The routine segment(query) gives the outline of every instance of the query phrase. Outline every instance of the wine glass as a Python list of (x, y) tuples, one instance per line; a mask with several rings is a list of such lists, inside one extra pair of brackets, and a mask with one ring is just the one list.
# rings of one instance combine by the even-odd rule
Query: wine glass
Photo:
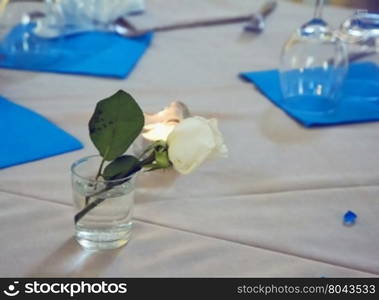
[(129, 15), (142, 13), (145, 9), (145, 4), (144, 0), (44, 0), (46, 5), (47, 14), (45, 18), (40, 19), (36, 31), (38, 35), (49, 38), (56, 37), (60, 35), (71, 35), (91, 31), (106, 31), (110, 29), (115, 21), (124, 16)]
[(0, 56), (4, 65), (19, 68), (37, 68), (55, 62), (60, 56), (59, 46), (61, 41), (60, 37), (50, 39), (38, 36), (35, 32), (36, 23), (32, 16), (37, 10), (43, 12), (45, 8), (43, 3), (24, 1), (7, 2), (0, 2), (2, 10), (0, 17)]
[(337, 32), (338, 36), (346, 43), (349, 55), (349, 60), (352, 64), (349, 71), (349, 76), (344, 85), (345, 95), (360, 101), (368, 101), (379, 102), (379, 14), (366, 12), (368, 11), (359, 10), (350, 17), (344, 21)]
[(338, 94), (347, 70), (347, 56), (346, 49), (343, 43), (333, 32), (328, 25), (322, 18), (323, 0), (317, 0), (313, 18), (295, 31), (283, 46), (281, 55), (280, 72), (280, 80), (283, 98), (282, 105), (293, 111), (298, 111), (304, 113), (314, 113), (318, 114), (328, 113), (334, 111), (338, 103)]

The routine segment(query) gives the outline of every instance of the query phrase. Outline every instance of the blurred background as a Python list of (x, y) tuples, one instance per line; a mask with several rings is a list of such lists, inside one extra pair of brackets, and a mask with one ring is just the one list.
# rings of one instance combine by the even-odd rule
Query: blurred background
[[(358, 8), (364, 8), (372, 10), (379, 10), (379, 1), (377, 0), (325, 0), (325, 3), (328, 4)], [(292, 2), (305, 3), (314, 4), (315, 0), (291, 0)]]
[[(327, 4), (343, 6), (357, 8), (364, 8), (372, 10), (378, 10), (379, 12), (379, 1), (377, 0), (325, 0), (326, 5)], [(310, 4), (314, 4), (315, 0), (281, 0), (284, 1), (290, 1), (300, 3)], [(24, 0), (9, 0), (9, 2), (16, 1), (26, 1)], [(28, 0), (31, 1), (44, 1), (42, 0)], [(0, 2), (2, 1), (4, 0), (0, 0)]]

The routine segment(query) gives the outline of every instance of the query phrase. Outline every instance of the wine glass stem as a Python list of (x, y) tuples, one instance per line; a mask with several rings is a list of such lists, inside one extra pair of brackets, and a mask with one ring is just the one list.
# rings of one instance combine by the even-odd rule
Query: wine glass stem
[(314, 18), (319, 19), (323, 18), (322, 17), (322, 12), (324, 4), (324, 0), (316, 0), (315, 12), (314, 13)]

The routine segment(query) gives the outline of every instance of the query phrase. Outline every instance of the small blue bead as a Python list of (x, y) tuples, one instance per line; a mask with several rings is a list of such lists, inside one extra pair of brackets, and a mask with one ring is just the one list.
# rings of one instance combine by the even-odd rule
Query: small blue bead
[(357, 216), (354, 212), (350, 211), (349, 211), (347, 212), (346, 212), (343, 218), (344, 225), (350, 226), (355, 224)]

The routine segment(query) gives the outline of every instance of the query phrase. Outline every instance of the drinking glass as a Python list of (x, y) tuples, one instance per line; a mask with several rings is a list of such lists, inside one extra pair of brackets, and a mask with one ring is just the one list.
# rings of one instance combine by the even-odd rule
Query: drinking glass
[(101, 178), (95, 178), (102, 159), (99, 155), (94, 155), (83, 158), (75, 162), (71, 168), (72, 187), (75, 213), (75, 236), (80, 245), (88, 249), (97, 250), (118, 248), (126, 244), (129, 240), (131, 235), (135, 188), (135, 176), (114, 180), (105, 180)]
[(282, 49), (280, 68), (280, 80), (283, 98), (283, 106), (287, 107), (294, 111), (299, 111), (305, 113), (328, 113), (334, 111), (338, 103), (338, 95), (345, 75), (347, 70), (347, 58), (346, 49), (343, 43), (333, 32), (325, 21), (321, 18), (321, 11), (322, 1), (317, 1), (314, 18), (295, 31), (287, 41)]
[(350, 75), (344, 84), (344, 90), (347, 96), (351, 98), (355, 98), (360, 101), (366, 101), (379, 102), (379, 14), (366, 12), (368, 11), (359, 10), (343, 22), (337, 33), (347, 46), (349, 59), (351, 63)]
[(11, 2), (6, 6), (2, 6), (2, 13), (0, 16), (0, 54), (5, 64), (15, 67), (25, 68), (26, 67), (41, 66), (55, 62), (61, 56), (58, 50), (60, 43), (60, 38), (49, 39), (39, 36), (34, 32), (37, 25), (34, 16), (38, 10), (39, 14), (44, 14), (44, 4), (35, 2), (21, 1)]
[[(45, 0), (46, 8), (48, 12), (46, 18), (42, 20), (40, 28), (38, 28), (38, 32), (41, 36), (50, 37), (61, 35), (73, 34), (85, 31), (92, 31), (97, 30), (106, 31), (110, 28), (111, 24), (119, 18), (128, 14), (136, 14), (144, 11), (145, 7), (144, 0)], [(46, 27), (50, 27), (54, 24), (55, 31)]]

